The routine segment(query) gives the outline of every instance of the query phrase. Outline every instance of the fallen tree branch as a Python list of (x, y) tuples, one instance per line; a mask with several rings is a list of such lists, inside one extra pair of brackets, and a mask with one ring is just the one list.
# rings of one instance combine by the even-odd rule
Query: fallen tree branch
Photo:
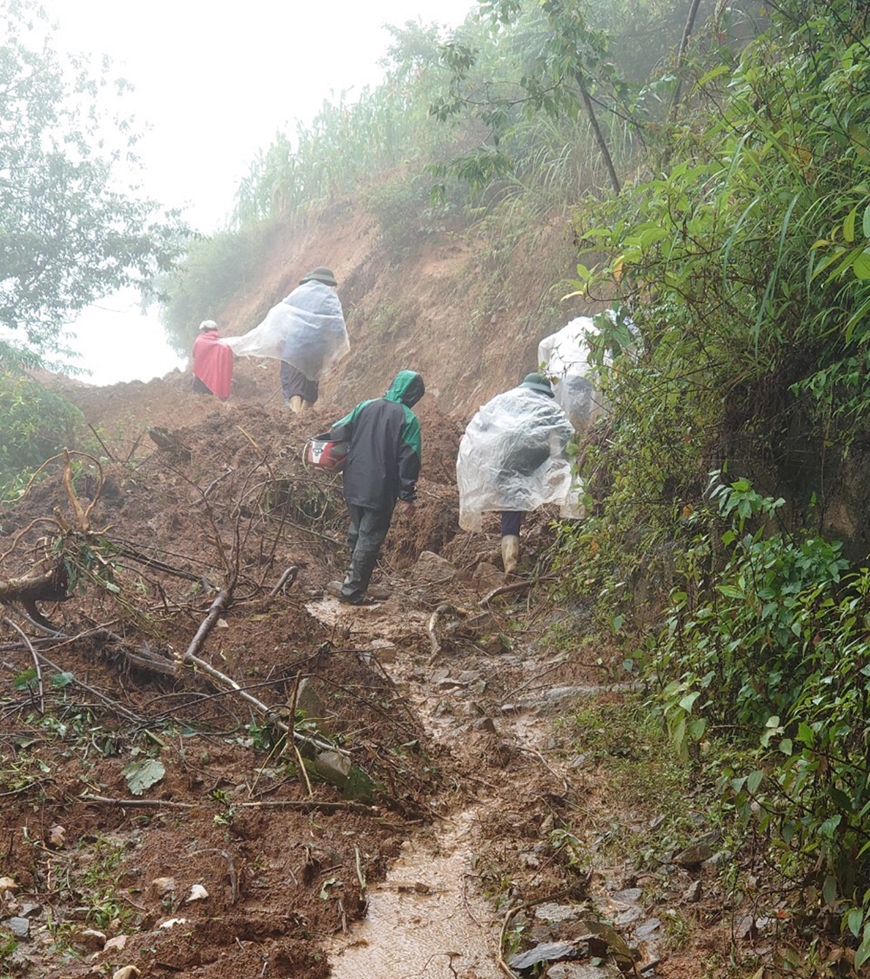
[(142, 554), (125, 544), (118, 544), (116, 541), (115, 546), (118, 554), (152, 569), (161, 571), (167, 574), (187, 580), (201, 583), (202, 576), (176, 568), (156, 559), (150, 558)]
[(41, 715), (45, 713), (45, 700), (43, 680), (39, 659), (33, 645), (27, 636), (19, 626), (8, 617), (4, 617), (3, 621), (17, 631), (28, 648), (32, 657), (38, 683), (39, 697), (39, 711)]
[[(232, 588), (226, 587), (220, 591), (214, 600), (205, 619), (200, 626), (182, 658), (184, 664), (192, 664), (213, 679), (228, 687), (242, 699), (254, 707), (258, 712), (267, 717), (274, 716), (274, 710), (247, 692), (232, 678), (218, 670), (195, 654), (214, 627), (221, 614), (229, 606), (232, 596)], [(276, 727), (293, 740), (294, 744), (303, 744), (316, 751), (336, 751), (344, 755), (348, 754), (331, 743), (318, 738), (303, 735), (281, 720), (275, 720)]]
[(58, 562), (52, 569), (36, 577), (27, 577), (0, 579), (0, 602), (5, 603), (19, 602), (26, 607), (32, 606), (35, 601), (62, 602), (68, 600), (69, 596), (67, 593), (68, 579), (66, 568), (63, 562)]
[[(256, 802), (233, 803), (234, 808), (286, 808), (325, 811), (338, 811), (342, 810), (367, 814), (378, 813), (378, 807), (370, 806), (357, 802), (330, 802), (311, 799), (309, 800), (271, 800)], [(80, 801), (94, 804), (130, 808), (173, 808), (189, 810), (207, 808), (208, 803), (185, 803), (162, 799), (149, 799), (106, 797), (89, 793), (85, 793), (77, 797)]]
[(23, 610), (15, 608), (11, 611), (13, 611), (31, 625), (46, 635), (41, 640), (31, 640), (35, 642), (44, 642), (48, 638), (65, 638), (62, 632), (52, 626), (43, 623), (48, 620), (38, 621), (31, 617)]
[(207, 614), (182, 658), (183, 663), (192, 665), (225, 686), (256, 709), (260, 714), (272, 720), (279, 731), (292, 740), (294, 746), (304, 745), (313, 752), (333, 751), (347, 758), (348, 753), (325, 739), (306, 736), (296, 731), (294, 727), (276, 718), (274, 710), (244, 690), (234, 679), (218, 670), (197, 655), (202, 645), (222, 614), (230, 605), (239, 573), (239, 555), (241, 550), (238, 518), (234, 530), (234, 541), (231, 556), (228, 560), (218, 539), (218, 546), (229, 574), (228, 582), (215, 598)]
[(80, 801), (103, 805), (108, 805), (135, 808), (175, 808), (188, 810), (201, 808), (201, 804), (177, 802), (163, 799), (113, 798), (86, 793), (77, 797)]
[(233, 474), (235, 470), (231, 467), (227, 466), (222, 474), (214, 479), (206, 488), (202, 493), (203, 499), (207, 499), (209, 495), (224, 479)]
[(43, 616), (36, 604), (37, 600), (57, 603), (67, 601), (70, 597), (68, 590), (69, 579), (65, 563), (59, 560), (51, 570), (37, 577), (14, 578), (0, 581), (0, 604), (10, 605), (16, 602), (20, 603), (31, 620), (37, 625), (48, 631), (57, 632), (56, 627)]
[(513, 972), (503, 957), (502, 950), (505, 946), (505, 939), (508, 926), (512, 917), (526, 906), (524, 905), (519, 905), (508, 909), (503, 920), (497, 953), (497, 961), (500, 968), (510, 979), (517, 979), (516, 973)]
[(537, 585), (537, 579), (529, 579), (507, 585), (500, 586), (492, 590), (483, 597), (479, 602), (480, 607), (487, 605), (492, 599), (501, 595), (511, 594), (519, 592)]
[[(275, 711), (267, 705), (250, 694), (233, 679), (215, 668), (200, 658), (191, 653), (189, 648), (183, 658), (183, 662), (195, 665), (198, 669), (225, 686), (256, 709), (261, 715), (274, 718)], [(315, 751), (336, 751), (343, 755), (348, 754), (330, 742), (317, 737), (304, 735), (296, 731), (285, 722), (275, 719), (275, 726), (297, 744), (304, 745)]]
[(114, 455), (108, 447), (96, 428), (90, 423), (88, 423), (88, 427), (91, 431), (105, 452), (111, 462), (116, 462), (118, 461)]
[(288, 584), (292, 585), (296, 579), (300, 570), (298, 565), (292, 565), (283, 572), (275, 586), (269, 593), (269, 597), (274, 597), (280, 592), (284, 592)]
[[(201, 624), (183, 657), (183, 661), (196, 661), (196, 654), (215, 625), (221, 614), (229, 606), (232, 596), (231, 588), (223, 588), (218, 594), (212, 603), (205, 619)], [(207, 664), (197, 661), (197, 663), (210, 670)], [(222, 674), (217, 674), (225, 681), (229, 679)], [(236, 686), (233, 681), (229, 681)]]

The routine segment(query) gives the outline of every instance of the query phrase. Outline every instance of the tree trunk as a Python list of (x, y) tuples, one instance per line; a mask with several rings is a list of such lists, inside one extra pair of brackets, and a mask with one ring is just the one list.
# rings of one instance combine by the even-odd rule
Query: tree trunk
[(27, 607), (37, 601), (62, 602), (70, 597), (67, 592), (68, 578), (65, 565), (61, 562), (45, 574), (35, 577), (10, 578), (5, 580), (0, 579), (0, 602), (5, 603), (18, 602)]
[(695, 20), (700, 4), (700, 0), (692, 0), (686, 23), (678, 51), (676, 67), (677, 84), (669, 114), (672, 122), (675, 121), (682, 94), (682, 82), (681, 71), (688, 43), (694, 27)]
[(582, 74), (578, 70), (575, 74), (575, 78), (579, 87), (588, 118), (597, 144), (602, 154), (614, 191), (618, 195), (621, 191), (621, 185), (617, 174), (605, 139), (598, 124), (592, 101), (588, 93)]

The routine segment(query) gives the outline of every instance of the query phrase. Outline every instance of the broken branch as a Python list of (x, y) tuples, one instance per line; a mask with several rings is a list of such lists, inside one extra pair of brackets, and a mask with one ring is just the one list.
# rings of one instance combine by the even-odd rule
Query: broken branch
[(19, 626), (8, 617), (4, 617), (3, 621), (17, 631), (28, 648), (32, 657), (38, 683), (39, 697), (39, 708), (40, 714), (45, 714), (44, 689), (41, 668), (38, 657), (31, 641)]

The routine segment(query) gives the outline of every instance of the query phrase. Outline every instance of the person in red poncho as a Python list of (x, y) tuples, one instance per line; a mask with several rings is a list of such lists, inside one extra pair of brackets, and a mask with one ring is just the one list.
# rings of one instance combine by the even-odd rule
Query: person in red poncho
[(207, 320), (200, 323), (199, 332), (193, 347), (193, 371), (194, 377), (192, 389), (195, 393), (212, 394), (225, 401), (229, 397), (232, 378), (234, 355), (231, 349), (220, 340), (216, 321)]

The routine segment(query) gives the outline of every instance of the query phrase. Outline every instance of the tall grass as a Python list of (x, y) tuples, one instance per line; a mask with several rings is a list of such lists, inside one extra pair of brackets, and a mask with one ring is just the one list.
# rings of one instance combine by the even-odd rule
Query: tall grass
[[(300, 219), (350, 195), (370, 206), (380, 225), (382, 242), (400, 258), (441, 228), (478, 228), (481, 220), (489, 217), (493, 249), (504, 255), (508, 250), (497, 242), (500, 220), (504, 237), (552, 226), (553, 219), (569, 222), (569, 209), (589, 194), (604, 193), (607, 181), (604, 164), (585, 117), (568, 111), (557, 117), (523, 103), (521, 79), (526, 68), (522, 48), (526, 34), (519, 30), (514, 44), (483, 20), (470, 19), (449, 39), (477, 52), (467, 86), (466, 112), (439, 113), (436, 107), (455, 94), (454, 79), (444, 58), (444, 38), (437, 27), (411, 24), (395, 29), (382, 85), (364, 89), (353, 101), (346, 93), (324, 102), (310, 125), (297, 124), (293, 132), (278, 133), (270, 145), (256, 154), (238, 188), (228, 234), (248, 235), (269, 222)], [(218, 236), (213, 242), (196, 242), (180, 282), (167, 289), (172, 307), (167, 313), (174, 339), (186, 335), (198, 311), (218, 304), (229, 280), (222, 274), (229, 245)], [(613, 116), (600, 118), (618, 166), (630, 172), (637, 149), (632, 133)], [(475, 109), (492, 97), (504, 101), (496, 113), (499, 123)], [(451, 162), (469, 160), (469, 167), (451, 166)]]

